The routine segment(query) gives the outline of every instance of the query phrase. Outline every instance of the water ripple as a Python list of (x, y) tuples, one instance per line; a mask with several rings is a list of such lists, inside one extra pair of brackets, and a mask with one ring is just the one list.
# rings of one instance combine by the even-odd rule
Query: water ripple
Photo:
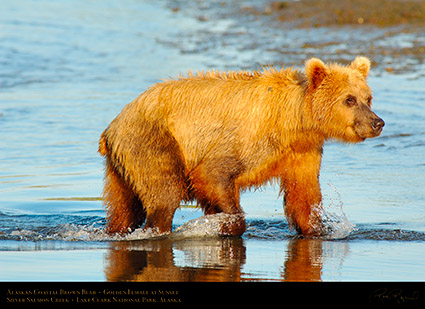
[[(108, 241), (130, 241), (159, 238), (153, 231), (146, 231), (138, 229), (131, 233), (123, 236), (117, 235), (110, 235), (105, 232), (105, 218), (100, 216), (62, 215), (8, 215), (0, 212), (0, 240), (29, 241), (103, 242)], [(342, 237), (333, 237), (325, 236), (323, 240), (344, 239), (348, 241), (367, 240), (392, 241), (425, 241), (425, 232), (411, 231), (397, 228), (393, 229), (385, 229), (372, 225), (361, 224), (352, 229), (349, 234)], [(169, 237), (174, 239), (179, 238), (198, 238), (218, 237), (220, 232), (217, 228), (223, 221), (230, 219), (219, 214), (206, 217), (202, 217), (190, 221), (178, 227), (174, 227), (174, 232), (167, 235), (160, 235), (161, 239)], [(247, 220), (247, 229), (242, 238), (248, 239), (277, 240), (288, 240), (300, 237), (291, 231), (286, 221), (262, 219)]]

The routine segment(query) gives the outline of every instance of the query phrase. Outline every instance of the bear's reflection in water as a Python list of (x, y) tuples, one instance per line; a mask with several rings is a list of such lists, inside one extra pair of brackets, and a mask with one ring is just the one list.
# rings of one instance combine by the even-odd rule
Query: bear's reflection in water
[[(105, 258), (105, 272), (107, 281), (135, 281), (210, 282), (270, 281), (270, 279), (262, 279), (260, 274), (250, 274), (248, 270), (243, 270), (247, 259), (245, 241), (239, 237), (216, 238), (184, 240), (162, 239), (111, 243), (111, 247)], [(323, 241), (319, 239), (294, 239), (276, 243), (276, 245), (287, 246), (282, 255), (282, 264), (278, 266), (280, 274), (274, 281), (321, 281), (321, 274), (323, 265), (322, 250)]]

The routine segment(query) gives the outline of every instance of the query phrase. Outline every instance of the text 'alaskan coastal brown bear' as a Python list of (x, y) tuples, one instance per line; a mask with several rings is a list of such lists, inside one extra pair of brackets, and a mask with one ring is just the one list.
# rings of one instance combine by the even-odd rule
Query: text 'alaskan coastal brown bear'
[(239, 219), (223, 223), (221, 235), (241, 235), (245, 230), (245, 221), (239, 200), (241, 190), (261, 186), (275, 179), (279, 181), (284, 198), (285, 213), (289, 223), (297, 232), (307, 236), (322, 235), (322, 226), (320, 212), (322, 199), (319, 181), (319, 173), (324, 142), (329, 139), (355, 143), (380, 135), (385, 122), (371, 110), (372, 94), (366, 81), (370, 67), (370, 61), (364, 57), (357, 57), (349, 66), (325, 64), (316, 57), (306, 61), (304, 73), (291, 69), (266, 68), (262, 71), (248, 72), (207, 72), (158, 83), (154, 85), (125, 107), (102, 134), (100, 140), (99, 151), (106, 159), (105, 185), (103, 196), (107, 211), (107, 230), (111, 233), (125, 233), (142, 226), (155, 229), (159, 233), (171, 232), (173, 217), (181, 202), (196, 200), (206, 215), (219, 213), (240, 214)]

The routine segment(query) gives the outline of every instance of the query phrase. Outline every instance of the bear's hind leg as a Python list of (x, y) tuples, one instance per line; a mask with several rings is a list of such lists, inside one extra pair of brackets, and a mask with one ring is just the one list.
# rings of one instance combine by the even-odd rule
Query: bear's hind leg
[(186, 200), (188, 196), (188, 188), (185, 162), (182, 153), (178, 144), (170, 132), (158, 125), (158, 127), (152, 126), (153, 132), (146, 137), (141, 139), (134, 139), (144, 157), (135, 160), (139, 176), (141, 180), (137, 182), (136, 189), (143, 203), (146, 213), (146, 221), (144, 229), (151, 229), (160, 234), (171, 232), (172, 228), (172, 223), (175, 211), (180, 207), (181, 200)]
[(172, 229), (172, 225), (174, 214), (179, 205), (177, 204), (172, 207), (162, 206), (153, 207), (152, 209), (148, 209), (146, 223), (144, 227), (144, 231), (151, 229), (156, 233), (160, 234), (169, 233)]
[(186, 191), (182, 188), (183, 184), (180, 179), (176, 179), (175, 175), (169, 175), (163, 174), (161, 177), (159, 182), (153, 182), (150, 184), (152, 188), (158, 188), (154, 191), (159, 193), (144, 198), (144, 203), (146, 211), (146, 223), (144, 227), (145, 230), (149, 229), (153, 229), (154, 232), (161, 234), (171, 232), (173, 219), (176, 210), (180, 207), (180, 202), (184, 199)]
[[(217, 160), (200, 165), (192, 172), (190, 177), (195, 197), (206, 215), (221, 213), (236, 215), (231, 221), (223, 223), (221, 230), (221, 234), (227, 236), (240, 236), (245, 232), (246, 226), (242, 210), (239, 203), (239, 189), (235, 184), (235, 180), (239, 167), (236, 161), (232, 165), (232, 161), (227, 158), (220, 161)], [(228, 175), (229, 171), (234, 171), (235, 175)], [(221, 165), (225, 168), (220, 169)]]
[(141, 226), (145, 220), (146, 213), (139, 199), (124, 181), (120, 175), (116, 172), (109, 159), (107, 159), (106, 163), (105, 184), (103, 194), (104, 203), (107, 210), (107, 226), (106, 231), (111, 234), (116, 233), (126, 233)]

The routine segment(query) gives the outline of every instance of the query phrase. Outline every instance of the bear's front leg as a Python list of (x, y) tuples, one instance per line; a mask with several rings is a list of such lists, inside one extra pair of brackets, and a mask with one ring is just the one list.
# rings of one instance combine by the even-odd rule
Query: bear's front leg
[(284, 173), (281, 177), (281, 189), (284, 193), (285, 213), (288, 220), (289, 224), (295, 228), (297, 232), (305, 236), (320, 236), (322, 231), (322, 224), (320, 211), (322, 198), (320, 187), (319, 178), (321, 159), (321, 152), (318, 148), (317, 150), (307, 152), (290, 154), (285, 161)]

